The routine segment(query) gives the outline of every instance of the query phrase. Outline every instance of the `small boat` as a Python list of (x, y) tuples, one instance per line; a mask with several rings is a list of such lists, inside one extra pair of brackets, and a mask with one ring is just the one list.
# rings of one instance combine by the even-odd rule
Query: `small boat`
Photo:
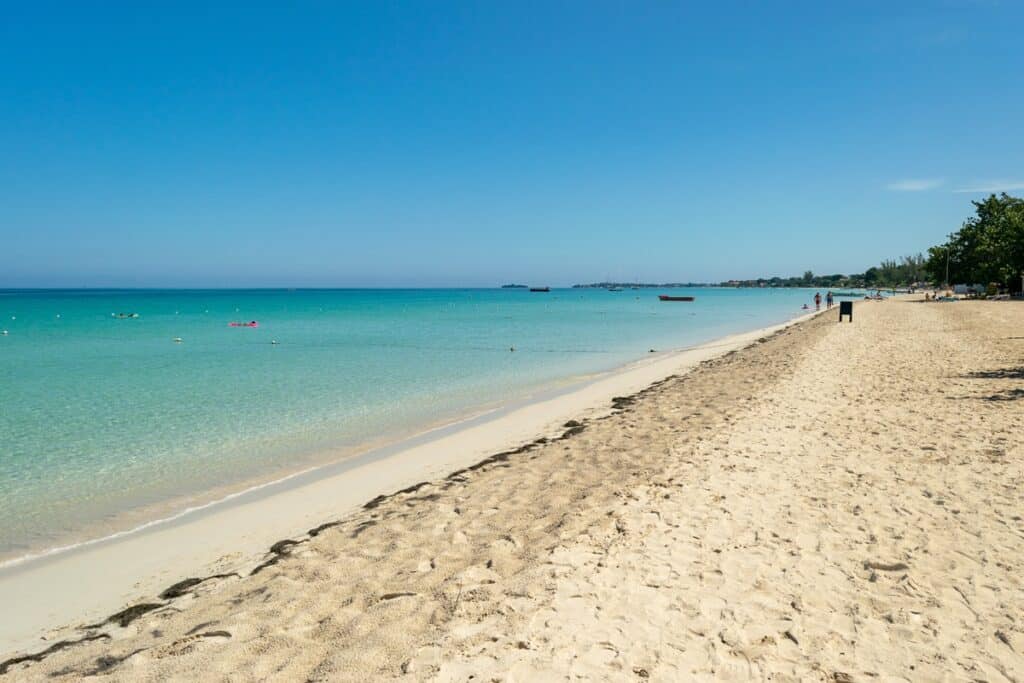
[(659, 295), (659, 301), (664, 301), (693, 302), (696, 298), (692, 296), (681, 296)]
[(134, 312), (130, 313), (118, 312), (120, 313), (112, 314), (115, 318), (119, 319), (123, 319), (138, 318), (139, 314)]
[(233, 321), (228, 324), (231, 327), (248, 327), (253, 328), (258, 327), (258, 322), (254, 320), (249, 322), (241, 322)]
[(530, 287), (529, 290), (531, 292), (550, 292), (550, 288), (548, 287)]
[(613, 292), (618, 292), (623, 291), (622, 288), (618, 287), (611, 287), (606, 291)]

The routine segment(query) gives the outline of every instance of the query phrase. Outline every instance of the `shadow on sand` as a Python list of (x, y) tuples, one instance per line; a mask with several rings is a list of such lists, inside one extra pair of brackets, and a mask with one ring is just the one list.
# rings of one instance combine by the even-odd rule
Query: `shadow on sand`
[[(960, 376), (967, 379), (1024, 380), (1024, 366), (1005, 368), (993, 370), (986, 370), (973, 372)], [(1024, 399), (1024, 388), (1013, 388), (985, 396), (974, 397), (982, 400), (991, 401), (1008, 401)]]

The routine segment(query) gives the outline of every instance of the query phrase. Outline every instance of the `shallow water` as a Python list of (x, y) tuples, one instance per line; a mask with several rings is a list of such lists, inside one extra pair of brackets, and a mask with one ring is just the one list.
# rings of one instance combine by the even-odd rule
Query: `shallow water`
[[(695, 303), (661, 303), (655, 290), (554, 290), (548, 294), (514, 290), (444, 290), (102, 290), (0, 291), (0, 370), (0, 558), (9, 558), (119, 527), (133, 511), (201, 503), (212, 491), (311, 465), (329, 451), (353, 447), (388, 434), (408, 433), (483, 405), (517, 398), (575, 376), (612, 369), (655, 350), (679, 348), (798, 316), (813, 290), (672, 289), (698, 297)], [(229, 321), (259, 320), (257, 328), (229, 328)], [(120, 313), (139, 313), (137, 318), (118, 319)]]

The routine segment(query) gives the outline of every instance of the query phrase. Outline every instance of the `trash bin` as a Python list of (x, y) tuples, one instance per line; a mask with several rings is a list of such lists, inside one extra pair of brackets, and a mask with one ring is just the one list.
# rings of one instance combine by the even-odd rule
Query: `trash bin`
[(844, 315), (849, 316), (849, 322), (852, 323), (853, 301), (841, 301), (839, 307), (839, 321), (841, 322)]

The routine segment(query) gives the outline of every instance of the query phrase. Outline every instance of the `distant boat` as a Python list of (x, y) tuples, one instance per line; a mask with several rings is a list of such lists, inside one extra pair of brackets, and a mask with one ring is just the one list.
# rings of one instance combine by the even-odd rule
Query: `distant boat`
[(116, 314), (112, 314), (115, 318), (120, 319), (138, 318), (139, 314), (134, 312), (130, 313), (120, 312)]
[(610, 287), (609, 286), (608, 291), (613, 292), (618, 292), (623, 291), (622, 288), (618, 287)]
[(681, 296), (659, 295), (659, 300), (662, 301), (692, 302), (696, 299), (692, 296)]
[(227, 323), (231, 327), (248, 327), (253, 328), (258, 327), (258, 322), (254, 320), (249, 322), (240, 322), (234, 321)]
[(550, 288), (548, 287), (530, 287), (529, 290), (531, 292), (550, 292)]

